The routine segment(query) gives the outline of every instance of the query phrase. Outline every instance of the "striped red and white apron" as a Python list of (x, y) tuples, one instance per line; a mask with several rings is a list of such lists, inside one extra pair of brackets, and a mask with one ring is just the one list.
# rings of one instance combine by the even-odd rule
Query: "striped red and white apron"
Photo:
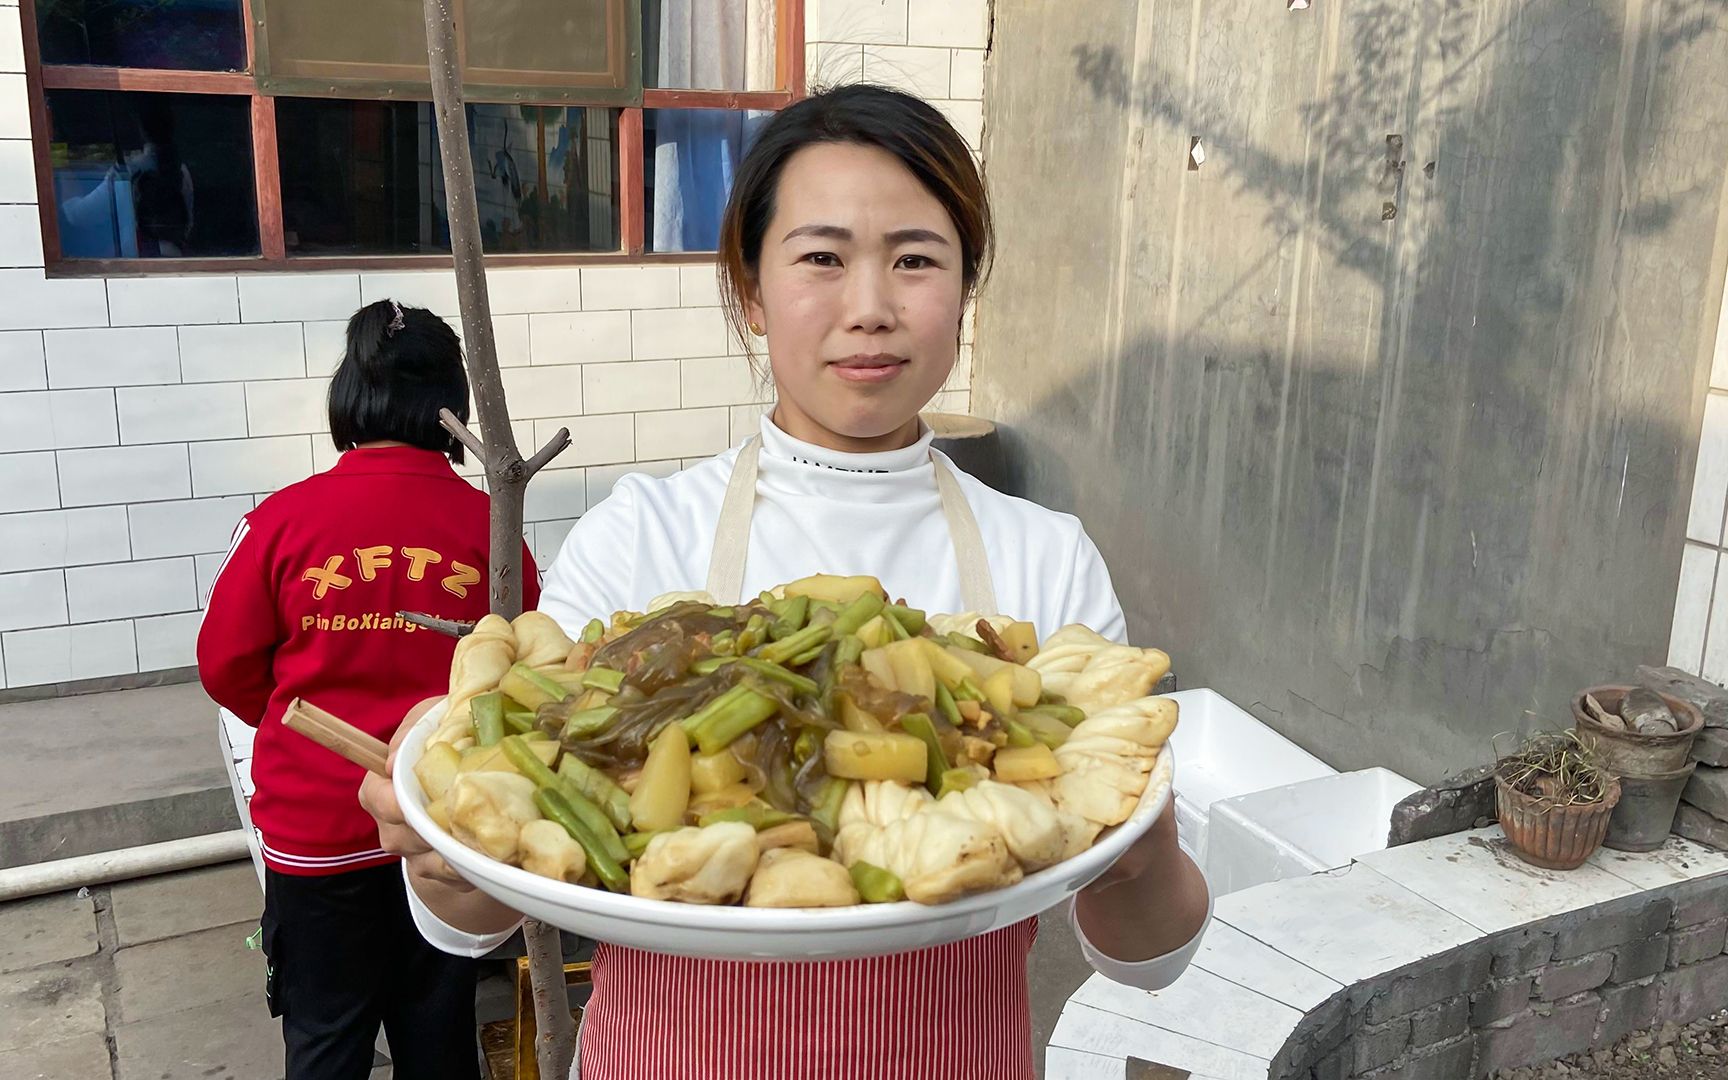
[[(819, 962), (741, 962), (675, 957), (604, 944), (597, 946), (592, 973), (593, 991), (582, 1022), (579, 1063), (580, 1080), (1030, 1080), (1033, 1074), (1026, 964), (1038, 925), (1033, 918), (987, 934), (925, 950), (882, 956)], [(740, 450), (718, 518), (707, 584), (709, 593), (721, 601), (741, 596), (758, 469), (760, 442), (753, 438)], [(981, 534), (958, 483), (941, 459), (932, 455), (938, 491), (956, 555), (965, 610), (993, 613), (997, 608)]]
[(601, 943), (595, 951), (592, 996), (583, 1016), (579, 1070), (580, 1080), (1031, 1080), (1033, 1072), (1026, 961), (1036, 933), (1036, 920), (1028, 920), (987, 934), (930, 949), (884, 956), (821, 962), (742, 962), (674, 957)]

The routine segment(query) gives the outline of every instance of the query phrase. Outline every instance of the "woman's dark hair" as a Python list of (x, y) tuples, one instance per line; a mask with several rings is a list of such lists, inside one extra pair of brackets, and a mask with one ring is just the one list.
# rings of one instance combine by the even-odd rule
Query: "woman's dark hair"
[(777, 183), (786, 163), (796, 152), (812, 145), (840, 143), (877, 147), (895, 156), (946, 209), (961, 240), (963, 287), (969, 297), (987, 274), (993, 235), (990, 209), (983, 180), (963, 138), (939, 111), (920, 99), (892, 89), (856, 83), (810, 96), (777, 113), (762, 129), (738, 169), (721, 224), (718, 247), (722, 297), (729, 323), (746, 344), (745, 304), (756, 285), (764, 235), (774, 212)]
[(465, 423), (469, 417), (469, 391), (459, 339), (447, 322), (423, 308), (396, 305), (393, 301), (380, 300), (360, 308), (349, 320), (346, 331), (346, 352), (332, 379), (327, 402), (331, 436), (337, 449), (345, 451), (367, 442), (390, 440), (444, 453), (455, 463), (463, 463), (463, 447), (440, 425), (439, 410), (447, 408)]

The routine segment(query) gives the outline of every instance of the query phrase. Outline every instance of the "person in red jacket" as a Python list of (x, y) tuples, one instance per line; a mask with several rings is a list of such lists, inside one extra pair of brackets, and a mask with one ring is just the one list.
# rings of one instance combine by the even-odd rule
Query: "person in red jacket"
[[(473, 621), (488, 613), (488, 499), (451, 468), (463, 460), (462, 446), (438, 424), (441, 407), (467, 421), (469, 392), (458, 337), (446, 323), (426, 310), (380, 301), (361, 308), (348, 322), (346, 355), (331, 380), (329, 426), (341, 458), (333, 468), (273, 494), (240, 521), (216, 580), (198, 637), (200, 679), (212, 698), (257, 729), (252, 816), (266, 862), (263, 938), (271, 1012), (282, 1018), (287, 1080), (342, 1080), (369, 1076), (379, 1024), (384, 1028), (398, 1077), (473, 1080), (478, 1074), (472, 961), (443, 954), (425, 942), (411, 921), (399, 860), (381, 848), (375, 822), (356, 801), (363, 770), (279, 723), (288, 702), (300, 697), (387, 741), (413, 703), (446, 690), (455, 639), (405, 623), (397, 613), (412, 610), (452, 620)], [(538, 601), (538, 572), (524, 551), (524, 606)]]

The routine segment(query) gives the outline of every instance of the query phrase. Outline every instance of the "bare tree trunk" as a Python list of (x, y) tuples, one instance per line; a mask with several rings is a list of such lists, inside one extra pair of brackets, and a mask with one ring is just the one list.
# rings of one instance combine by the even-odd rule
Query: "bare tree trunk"
[[(423, 0), (438, 142), (444, 178), (451, 243), (468, 366), (484, 443), (446, 409), (442, 422), (483, 463), (490, 497), (489, 599), (492, 612), (512, 619), (522, 611), (523, 504), (526, 484), (544, 464), (570, 444), (567, 430), (562, 429), (527, 462), (522, 458), (513, 435), (495, 348), (461, 81), (456, 22), (451, 0)], [(564, 1080), (574, 1056), (575, 1036), (563, 971), (559, 933), (554, 927), (530, 919), (524, 926), (538, 1034), (537, 1060), (542, 1080)]]

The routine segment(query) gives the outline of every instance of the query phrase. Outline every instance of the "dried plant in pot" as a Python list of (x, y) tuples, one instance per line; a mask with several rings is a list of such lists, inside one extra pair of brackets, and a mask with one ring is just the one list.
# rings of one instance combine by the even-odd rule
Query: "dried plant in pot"
[(1522, 860), (1545, 869), (1567, 870), (1577, 868), (1603, 843), (1611, 814), (1621, 795), (1619, 778), (1601, 766), (1594, 754), (1571, 733), (1534, 735), (1515, 752), (1498, 759), (1495, 774), (1498, 818), (1510, 844)]

